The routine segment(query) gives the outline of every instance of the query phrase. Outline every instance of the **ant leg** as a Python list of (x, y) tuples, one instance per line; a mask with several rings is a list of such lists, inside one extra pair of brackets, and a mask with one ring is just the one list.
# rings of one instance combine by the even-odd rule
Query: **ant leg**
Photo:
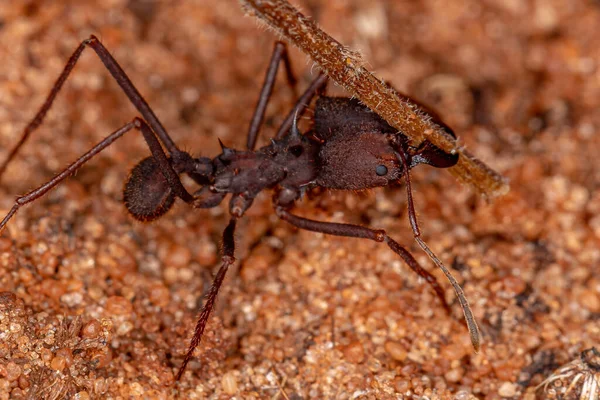
[(22, 206), (34, 201), (44, 195), (62, 181), (72, 174), (85, 163), (101, 151), (110, 145), (116, 140), (135, 127), (135, 123), (132, 121), (112, 133), (60, 173), (48, 182), (24, 195), (16, 198), (14, 205), (9, 212), (0, 223), (0, 233), (6, 224), (18, 210)]
[(12, 148), (7, 157), (0, 166), (0, 177), (2, 176), (11, 160), (12, 160), (18, 151), (26, 141), (30, 135), (42, 122), (46, 114), (50, 108), (57, 94), (73, 69), (82, 52), (85, 48), (85, 44), (81, 43), (69, 59), (63, 71), (60, 75), (47, 98), (39, 110), (34, 117), (25, 128), (18, 143)]
[(8, 165), (29, 137), (32, 132), (36, 130), (43, 121), (47, 113), (51, 107), (56, 97), (75, 66), (86, 46), (90, 47), (93, 49), (132, 103), (142, 115), (159, 137), (171, 155), (180, 152), (150, 107), (140, 94), (124, 71), (110, 53), (93, 34), (90, 38), (83, 41), (72, 54), (45, 101), (29, 124), (25, 128), (18, 143), (14, 146), (5, 160), (0, 166), (0, 178), (5, 171)]
[(0, 233), (7, 223), (15, 214), (19, 208), (40, 198), (65, 179), (74, 173), (84, 164), (130, 130), (137, 129), (141, 131), (154, 157), (157, 161), (165, 178), (170, 185), (175, 194), (187, 202), (193, 201), (193, 197), (188, 193), (181, 183), (176, 172), (172, 168), (158, 140), (144, 121), (139, 118), (135, 119), (112, 133), (100, 142), (69, 166), (48, 182), (22, 196), (17, 197), (13, 206), (9, 212), (0, 223)]
[(206, 297), (206, 301), (199, 316), (195, 329), (194, 334), (184, 360), (176, 376), (176, 380), (180, 379), (187, 365), (193, 356), (193, 352), (200, 342), (211, 312), (213, 308), (220, 288), (223, 282), (226, 273), (228, 269), (235, 261), (234, 254), (235, 246), (234, 235), (236, 224), (236, 219), (234, 216), (230, 221), (223, 233), (222, 256), (222, 264), (214, 279), (211, 287)]
[(286, 71), (287, 79), (290, 86), (294, 92), (294, 98), (296, 97), (295, 86), (297, 81), (293, 73), (290, 62), (286, 44), (280, 41), (276, 41), (274, 48), (266, 75), (250, 125), (247, 137), (247, 150), (254, 150), (259, 130), (263, 121), (267, 105), (272, 93), (275, 82), (279, 64), (283, 61)]
[(415, 240), (434, 263), (449, 277), (449, 273), (447, 269), (441, 261), (421, 238), (421, 232), (418, 223), (413, 200), (412, 194), (410, 174), (408, 161), (403, 151), (395, 152), (397, 157), (403, 165), (407, 194), (407, 204), (409, 221), (412, 229)]
[(315, 95), (324, 90), (328, 80), (328, 77), (322, 73), (319, 74), (298, 100), (295, 106), (290, 112), (280, 127), (276, 135), (277, 140), (283, 138), (289, 131), (295, 119), (295, 116), (301, 117)]
[(437, 267), (441, 269), (453, 286), (460, 302), (471, 336), (471, 340), (476, 351), (478, 351), (480, 346), (479, 329), (473, 316), (466, 298), (462, 289), (446, 267), (442, 262), (422, 239), (420, 230), (418, 224), (412, 194), (409, 166), (407, 158), (403, 151), (396, 151), (396, 156), (401, 162), (403, 166), (407, 192), (407, 204), (409, 221), (412, 229), (415, 240), (423, 250), (436, 265)]
[(364, 238), (380, 242), (386, 241), (393, 251), (400, 255), (409, 267), (420, 276), (424, 278), (433, 288), (445, 309), (450, 313), (450, 309), (445, 299), (444, 291), (435, 277), (421, 266), (409, 252), (388, 236), (384, 230), (375, 230), (357, 225), (316, 221), (303, 218), (290, 213), (281, 207), (276, 207), (276, 214), (282, 219), (298, 228), (338, 236)]
[[(352, 237), (368, 239), (380, 242), (384, 242), (409, 265), (409, 267), (418, 274), (426, 279), (434, 289), (447, 311), (449, 311), (449, 307), (445, 300), (444, 293), (436, 278), (421, 267), (412, 255), (395, 241), (383, 230), (377, 230), (364, 227), (358, 225), (317, 221), (300, 217), (290, 213), (281, 206), (275, 206), (275, 210), (278, 217), (295, 226), (301, 229), (338, 236)], [(449, 280), (453, 287), (456, 293), (463, 311), (474, 349), (478, 353), (480, 346), (480, 336), (478, 328), (469, 305), (462, 289), (456, 280), (442, 264), (441, 269)]]
[(135, 87), (127, 75), (110, 53), (94, 35), (91, 35), (90, 38), (82, 43), (92, 48), (117, 82), (131, 102), (142, 115), (144, 120), (149, 124), (152, 129), (158, 136), (170, 154), (179, 152), (177, 147), (165, 129), (148, 104)]

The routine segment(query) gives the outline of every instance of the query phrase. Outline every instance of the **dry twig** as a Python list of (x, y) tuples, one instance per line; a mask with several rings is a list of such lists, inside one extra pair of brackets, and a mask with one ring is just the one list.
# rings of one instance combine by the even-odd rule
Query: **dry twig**
[(463, 149), (458, 147), (455, 140), (444, 132), (441, 128), (420, 112), (415, 104), (395, 91), (364, 68), (360, 55), (346, 48), (319, 28), (316, 23), (303, 15), (285, 0), (240, 0), (242, 6), (248, 13), (257, 17), (310, 56), (330, 78), (340, 85), (370, 108), (375, 111), (391, 125), (401, 131), (417, 144), (426, 139), (447, 152), (458, 152), (460, 156), (458, 164), (449, 170), (462, 181), (475, 189), (487, 199), (493, 199), (507, 193), (509, 189), (508, 180), (503, 177)]

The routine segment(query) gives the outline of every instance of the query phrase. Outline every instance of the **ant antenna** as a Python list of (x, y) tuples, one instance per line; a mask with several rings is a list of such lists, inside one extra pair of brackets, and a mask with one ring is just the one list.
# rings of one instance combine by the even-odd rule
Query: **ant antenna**
[(415, 240), (423, 250), (436, 265), (437, 267), (441, 269), (453, 287), (457, 296), (463, 312), (469, 332), (472, 344), (476, 353), (479, 353), (481, 341), (479, 329), (463, 290), (457, 281), (441, 261), (421, 238), (421, 233), (417, 221), (412, 195), (411, 185), (409, 173), (409, 164), (403, 151), (395, 152), (397, 157), (403, 164), (406, 183), (408, 212), (409, 219), (413, 232)]

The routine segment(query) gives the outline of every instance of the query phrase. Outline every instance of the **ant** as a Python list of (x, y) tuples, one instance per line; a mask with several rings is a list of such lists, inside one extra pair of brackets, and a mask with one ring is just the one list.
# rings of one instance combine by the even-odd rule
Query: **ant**
[[(423, 268), (410, 253), (384, 231), (351, 224), (324, 222), (302, 218), (289, 211), (308, 189), (316, 187), (346, 190), (361, 190), (398, 183), (404, 176), (407, 192), (408, 216), (416, 241), (443, 272), (453, 286), (463, 311), (474, 348), (478, 351), (480, 344), (479, 330), (465, 296), (457, 281), (421, 238), (413, 202), (409, 170), (420, 164), (428, 164), (437, 168), (448, 168), (458, 163), (458, 154), (447, 153), (426, 140), (417, 147), (411, 146), (407, 137), (390, 126), (382, 118), (355, 99), (324, 96), (327, 76), (319, 74), (301, 96), (269, 144), (255, 151), (256, 140), (275, 81), (279, 64), (284, 63), (289, 85), (294, 86), (295, 82), (285, 44), (276, 43), (247, 136), (246, 150), (236, 150), (226, 147), (221, 141), (222, 153), (212, 159), (204, 157), (195, 158), (178, 148), (154, 113), (117, 62), (97, 38), (93, 35), (81, 43), (70, 58), (41, 108), (24, 130), (19, 141), (0, 166), (0, 176), (31, 134), (41, 123), (85, 48), (92, 48), (141, 115), (109, 135), (51, 180), (17, 199), (9, 212), (0, 223), (0, 231), (21, 207), (38, 199), (127, 132), (137, 130), (141, 132), (152, 154), (134, 166), (124, 188), (124, 203), (131, 215), (142, 222), (156, 220), (168, 212), (177, 197), (194, 208), (215, 208), (230, 194), (229, 208), (230, 220), (222, 235), (222, 264), (215, 277), (199, 316), (189, 348), (176, 378), (180, 378), (201, 339), (226, 273), (234, 261), (234, 236), (237, 220), (243, 216), (259, 193), (266, 189), (274, 189), (273, 204), (276, 215), (297, 228), (332, 235), (368, 239), (385, 244), (403, 259), (409, 267), (430, 284), (446, 310), (450, 312), (443, 290), (434, 276)], [(317, 94), (313, 128), (304, 135), (299, 131), (297, 121)], [(455, 139), (453, 131), (442, 122), (437, 115), (414, 101), (416, 110), (425, 118), (430, 118)], [(188, 192), (180, 180), (180, 174), (187, 174), (201, 188), (193, 193)]]

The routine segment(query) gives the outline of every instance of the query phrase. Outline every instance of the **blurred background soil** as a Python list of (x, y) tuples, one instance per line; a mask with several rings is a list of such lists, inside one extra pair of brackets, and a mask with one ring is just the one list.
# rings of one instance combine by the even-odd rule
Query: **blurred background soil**
[[(129, 133), (42, 200), (19, 211), (0, 238), (0, 291), (0, 322), (0, 399), (120, 398), (181, 399), (513, 399), (558, 398), (556, 386), (535, 388), (559, 366), (577, 358), (580, 352), (600, 342), (600, 221), (599, 116), (600, 92), (600, 3), (589, 0), (388, 0), (305, 0), (294, 2), (340, 42), (362, 52), (369, 68), (400, 90), (433, 107), (459, 135), (461, 144), (511, 180), (511, 193), (489, 205), (445, 171), (422, 166), (412, 173), (416, 205), (425, 239), (461, 281), (479, 323), (484, 341), (481, 353), (474, 355), (453, 290), (413, 242), (406, 214), (405, 191), (400, 188), (362, 193), (314, 193), (296, 206), (299, 214), (324, 220), (353, 222), (386, 229), (440, 279), (454, 312), (448, 317), (430, 288), (382, 244), (297, 231), (274, 217), (268, 192), (259, 197), (237, 232), (238, 267), (230, 271), (204, 338), (180, 383), (172, 382), (189, 342), (202, 296), (217, 264), (220, 237), (227, 220), (226, 206), (198, 212), (179, 203), (163, 218), (149, 225), (133, 221), (121, 203), (122, 186), (131, 168), (150, 153), (138, 133)], [(32, 1), (0, 1), (0, 157), (4, 157), (44, 99), (74, 48), (92, 33), (98, 36), (128, 73), (177, 143), (197, 156), (218, 155), (218, 140), (241, 149), (275, 37), (254, 19), (244, 16), (236, 0), (178, 0)], [(46, 181), (99, 140), (138, 115), (92, 51), (87, 49), (45, 122), (15, 160), (0, 184), (0, 210), (7, 213), (15, 197)], [(265, 144), (294, 102), (293, 95), (280, 76), (258, 144)], [(292, 59), (301, 90), (317, 71), (307, 57), (292, 49)], [(332, 84), (329, 93), (344, 94)]]

